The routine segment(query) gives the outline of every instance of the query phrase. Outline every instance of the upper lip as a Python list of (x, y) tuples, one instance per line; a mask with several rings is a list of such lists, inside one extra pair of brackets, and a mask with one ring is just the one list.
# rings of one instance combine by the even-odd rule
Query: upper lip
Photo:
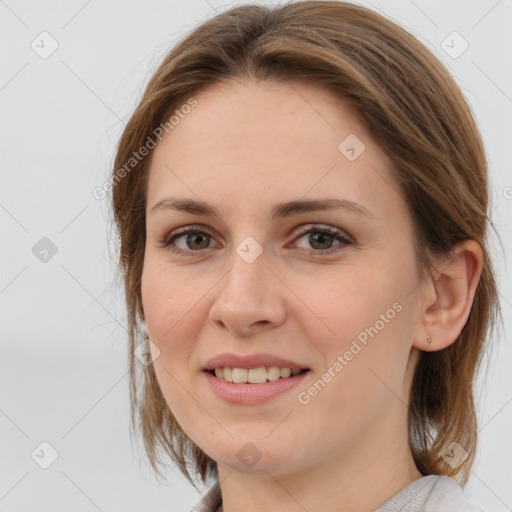
[(239, 355), (232, 353), (224, 353), (215, 356), (209, 359), (204, 366), (204, 370), (213, 370), (216, 368), (222, 368), (226, 367), (235, 368), (244, 368), (248, 369), (262, 367), (268, 368), (273, 366), (283, 368), (290, 368), (291, 370), (302, 369), (309, 369), (305, 366), (270, 354), (263, 353), (250, 355)]

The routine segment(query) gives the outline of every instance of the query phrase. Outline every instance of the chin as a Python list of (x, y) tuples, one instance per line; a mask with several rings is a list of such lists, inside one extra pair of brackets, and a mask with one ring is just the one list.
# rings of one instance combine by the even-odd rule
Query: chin
[(219, 464), (226, 467), (233, 471), (259, 476), (268, 476), (268, 474), (276, 475), (293, 471), (294, 451), (292, 446), (288, 447), (282, 445), (278, 446), (277, 443), (272, 443), (262, 438), (251, 441), (246, 434), (243, 441), (239, 441), (235, 439), (231, 440), (229, 446), (222, 447), (218, 445), (207, 454)]

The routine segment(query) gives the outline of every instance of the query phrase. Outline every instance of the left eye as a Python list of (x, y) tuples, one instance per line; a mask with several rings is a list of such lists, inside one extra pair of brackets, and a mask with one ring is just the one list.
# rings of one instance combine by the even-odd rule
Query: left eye
[[(296, 239), (296, 243), (303, 238), (310, 247), (297, 244), (301, 247), (309, 250), (312, 246), (314, 250), (310, 253), (320, 252), (327, 253), (333, 252), (332, 249), (341, 245), (349, 245), (353, 243), (348, 239), (341, 230), (327, 226), (314, 226), (309, 228)], [(332, 245), (336, 240), (339, 243)]]

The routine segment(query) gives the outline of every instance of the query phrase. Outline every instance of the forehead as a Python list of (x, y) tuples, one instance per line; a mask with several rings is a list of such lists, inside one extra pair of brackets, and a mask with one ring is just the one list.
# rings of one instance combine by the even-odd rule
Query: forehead
[[(256, 83), (231, 81), (211, 86), (193, 97), (198, 104), (180, 117), (180, 121), (165, 135), (154, 151), (148, 185), (148, 207), (162, 197), (165, 193), (200, 197), (215, 202), (216, 196), (220, 203), (224, 200), (250, 208), (255, 202), (262, 206), (267, 198), (271, 202), (286, 199), (283, 195), (296, 199), (305, 195), (318, 196), (336, 193), (343, 198), (360, 202), (370, 202), (384, 210), (397, 201), (399, 191), (391, 172), (391, 163), (384, 151), (371, 139), (354, 109), (336, 95), (317, 86), (298, 82), (282, 84)], [(379, 189), (379, 197), (374, 197)]]

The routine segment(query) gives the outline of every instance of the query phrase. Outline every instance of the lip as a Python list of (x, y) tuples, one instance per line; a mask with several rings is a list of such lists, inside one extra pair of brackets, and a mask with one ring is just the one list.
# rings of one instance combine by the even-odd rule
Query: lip
[(213, 357), (207, 361), (203, 369), (209, 371), (219, 368), (229, 367), (232, 368), (243, 368), (248, 369), (262, 367), (267, 367), (276, 366), (282, 368), (289, 368), (292, 370), (296, 370), (309, 369), (308, 366), (298, 364), (298, 363), (275, 356), (270, 354), (264, 353), (249, 355), (240, 355), (232, 353), (224, 353)]
[[(299, 385), (310, 372), (306, 371), (295, 376), (257, 384), (243, 383), (232, 383), (216, 377), (206, 369), (202, 372), (207, 380), (212, 391), (220, 398), (230, 403), (250, 405), (262, 403), (277, 397)], [(245, 366), (236, 366), (240, 368)]]

